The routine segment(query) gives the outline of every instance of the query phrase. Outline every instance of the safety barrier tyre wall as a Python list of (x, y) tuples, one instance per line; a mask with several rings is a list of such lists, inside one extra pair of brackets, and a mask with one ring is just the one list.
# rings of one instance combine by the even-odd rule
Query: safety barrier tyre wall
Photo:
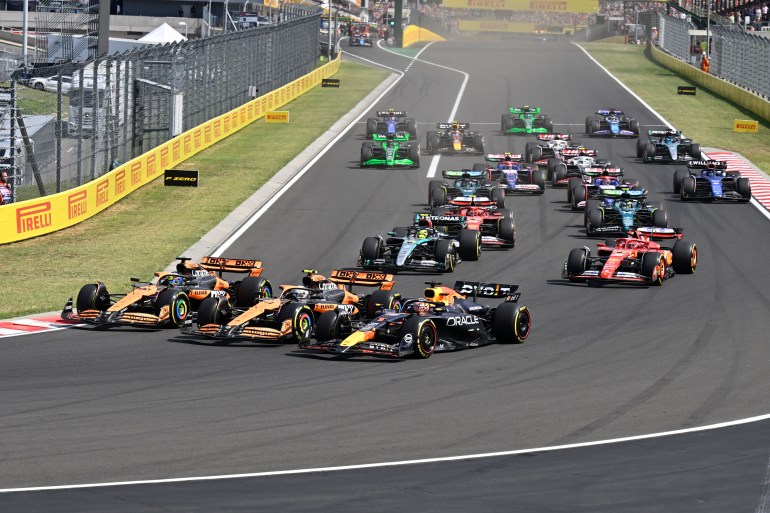
[(341, 62), (340, 57), (279, 88), (193, 128), (149, 151), (131, 160), (93, 181), (65, 192), (12, 204), (0, 206), (0, 244), (16, 242), (58, 231), (88, 219), (144, 185), (163, 175), (164, 171), (175, 166), (260, 118), (267, 112), (279, 108), (321, 83), (321, 80), (337, 73)]

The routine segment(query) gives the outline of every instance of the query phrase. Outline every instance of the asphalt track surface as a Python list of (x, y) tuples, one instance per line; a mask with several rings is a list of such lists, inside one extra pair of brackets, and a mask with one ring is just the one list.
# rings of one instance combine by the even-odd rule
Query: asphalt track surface
[[(693, 276), (677, 276), (660, 287), (586, 287), (561, 280), (560, 271), (570, 249), (599, 241), (585, 239), (581, 214), (568, 210), (565, 189), (549, 189), (543, 197), (508, 197), (517, 222), (517, 246), (511, 251), (485, 252), (479, 262), (462, 262), (454, 274), (441, 277), (450, 286), (455, 279), (518, 284), (533, 315), (533, 331), (526, 344), (438, 354), (425, 361), (340, 360), (297, 356), (291, 347), (245, 343), (217, 345), (167, 332), (72, 330), (3, 340), (0, 416), (0, 488), (27, 487), (262, 472), (465, 455), (587, 442), (695, 427), (768, 413), (770, 278), (765, 270), (770, 246), (769, 221), (750, 205), (681, 204), (671, 191), (672, 166), (640, 164), (635, 158), (635, 140), (590, 140), (602, 156), (622, 164), (628, 176), (639, 179), (699, 249), (699, 268)], [(426, 209), (428, 156), (419, 170), (358, 169), (357, 162), (364, 126), (356, 126), (226, 252), (226, 256), (262, 259), (273, 283), (296, 283), (305, 267), (322, 271), (355, 264), (363, 238), (409, 222), (414, 212)], [(523, 479), (537, 487), (531, 510), (564, 510), (591, 489), (581, 470), (595, 456), (597, 482), (608, 487), (631, 468), (648, 486), (626, 487), (630, 510), (651, 511), (669, 504), (676, 510), (720, 511), (737, 510), (697, 499), (701, 495), (717, 496), (717, 453), (733, 454), (743, 479), (724, 479), (718, 495), (743, 510), (762, 505), (769, 433), (765, 422), (740, 427), (740, 436), (687, 435), (628, 447), (622, 444), (576, 450), (557, 457), (559, 469), (550, 474), (548, 463)], [(581, 134), (585, 116), (600, 106), (616, 106), (636, 115), (644, 128), (662, 123), (575, 47), (567, 44), (518, 41), (510, 44), (448, 43), (430, 46), (419, 58), (471, 74), (455, 117), (483, 131), (489, 151), (523, 150), (528, 138), (499, 135), (499, 117), (510, 104), (542, 105), (561, 130)], [(419, 121), (420, 141), (429, 125), (447, 120), (464, 78), (459, 72), (373, 49), (359, 49), (352, 52), (409, 72), (372, 111), (389, 107), (406, 110)], [(513, 499), (527, 488), (506, 484), (518, 459), (474, 467), (448, 466), (446, 478), (440, 465), (425, 473), (418, 465), (409, 472), (425, 491), (437, 477), (458, 501), (478, 497), (463, 488), (465, 480), (486, 472)], [(689, 471), (690, 503), (666, 483), (672, 473), (671, 451), (681, 455), (676, 463)], [(405, 295), (419, 295), (430, 276), (398, 276), (397, 289)], [(324, 487), (323, 481), (306, 489), (306, 475), (280, 482), (308, 499)], [(470, 166), (479, 157), (442, 157), (438, 169)], [(371, 491), (371, 480), (364, 487), (335, 489), (359, 498)], [(0, 495), (9, 508), (27, 494)], [(167, 493), (188, 494), (201, 483), (190, 483)], [(257, 485), (244, 480), (240, 494)]]

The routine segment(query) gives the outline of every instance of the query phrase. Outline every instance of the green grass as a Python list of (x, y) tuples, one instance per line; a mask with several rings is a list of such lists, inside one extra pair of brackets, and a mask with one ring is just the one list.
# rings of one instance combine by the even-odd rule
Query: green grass
[(338, 89), (317, 87), (283, 108), (290, 111), (291, 124), (266, 124), (260, 120), (179, 165), (179, 168), (200, 170), (201, 186), (197, 188), (166, 188), (159, 179), (147, 185), (93, 218), (68, 229), (36, 239), (0, 246), (0, 261), (6, 275), (0, 291), (0, 319), (33, 313), (61, 309), (68, 297), (76, 295), (80, 287), (91, 280), (101, 280), (114, 292), (124, 292), (129, 286), (129, 277), (149, 279), (153, 272), (160, 271), (193, 244), (354, 106), (387, 76), (385, 72), (350, 63), (343, 63), (337, 76), (343, 85)]
[[(674, 126), (703, 147), (713, 147), (740, 153), (765, 172), (770, 173), (770, 147), (767, 143), (770, 132), (770, 124), (760, 119), (754, 114), (698, 86), (696, 96), (677, 96), (677, 85), (696, 85), (645, 57), (643, 46), (596, 44), (582, 44), (584, 48), (604, 66)], [(760, 126), (757, 134), (732, 132), (733, 119), (758, 119)]]
[[(45, 91), (41, 91), (23, 86), (19, 86), (17, 90), (18, 104), (20, 111), (23, 115), (52, 114), (56, 115), (57, 109), (57, 94)], [(65, 119), (68, 115), (69, 97), (66, 95), (62, 95), (62, 114)]]

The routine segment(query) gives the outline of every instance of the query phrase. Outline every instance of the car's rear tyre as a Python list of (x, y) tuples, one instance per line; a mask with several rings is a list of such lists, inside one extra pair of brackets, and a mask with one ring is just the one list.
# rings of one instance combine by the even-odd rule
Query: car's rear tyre
[(505, 197), (506, 199), (505, 191), (499, 187), (495, 187), (491, 189), (490, 199), (494, 202), (497, 207), (501, 209), (505, 207)]
[(585, 128), (585, 133), (589, 135), (590, 135), (590, 126), (591, 122), (594, 118), (590, 116), (589, 116), (587, 117), (586, 117), (584, 126)]
[(416, 127), (416, 123), (415, 119), (411, 118), (406, 119), (406, 130), (409, 134), (410, 135), (410, 139), (415, 139), (417, 135)]
[(652, 222), (654, 227), (661, 228), (668, 228), (668, 215), (666, 210), (660, 209), (655, 209), (652, 214)]
[(630, 119), (629, 122), (629, 130), (633, 132), (638, 138), (639, 135), (639, 124), (638, 120), (634, 119)]
[(572, 210), (579, 210), (579, 203), (586, 201), (586, 189), (581, 184), (576, 186), (573, 190), (572, 195), (572, 200), (571, 204)]
[(665, 260), (663, 254), (656, 252), (649, 252), (642, 255), (641, 266), (642, 275), (653, 285), (662, 285), (663, 281), (665, 278)]
[(365, 142), (362, 144), (360, 158), (362, 164), (373, 158), (373, 147), (371, 142)]
[(569, 253), (567, 261), (567, 274), (570, 279), (574, 276), (581, 275), (586, 271), (587, 265), (587, 251), (583, 248), (574, 248)]
[(689, 175), (683, 179), (680, 185), (680, 197), (682, 201), (689, 199), (690, 195), (694, 194), (696, 187), (696, 181), (695, 177)]
[(567, 201), (572, 204), (572, 196), (574, 191), (574, 187), (583, 183), (581, 179), (576, 177), (569, 178), (567, 185)]
[(429, 132), (427, 136), (427, 150), (429, 154), (436, 154), (438, 151), (440, 142), (439, 135), (435, 132)]
[(174, 327), (180, 328), (190, 312), (190, 303), (186, 294), (179, 289), (168, 288), (161, 292), (155, 302), (155, 315), (160, 317), (161, 310), (164, 306), (168, 306), (169, 323)]
[(587, 225), (588, 221), (588, 212), (593, 209), (597, 209), (601, 204), (601, 200), (591, 199), (587, 199), (584, 211), (584, 225)]
[(458, 240), (460, 244), (459, 250), (462, 260), (470, 261), (474, 261), (478, 260), (481, 254), (481, 233), (477, 230), (465, 229), (461, 229), (459, 233)]
[(542, 127), (546, 129), (547, 133), (552, 133), (554, 132), (553, 127), (553, 123), (549, 116), (545, 116), (542, 121)]
[(371, 138), (371, 136), (377, 132), (377, 120), (373, 118), (367, 118), (366, 126), (367, 134), (367, 138)]
[(498, 237), (504, 241), (512, 247), (515, 246), (515, 222), (513, 218), (504, 218), (499, 220), (498, 229)]
[(315, 336), (316, 340), (320, 342), (326, 342), (342, 338), (340, 318), (341, 316), (339, 312), (335, 310), (327, 311), (322, 313), (317, 320)]
[(456, 264), (456, 250), (450, 239), (441, 239), (436, 242), (434, 249), (434, 253), (436, 261), (445, 265), (444, 272), (453, 272)]
[(565, 163), (561, 162), (555, 166), (554, 169), (553, 181), (558, 182), (566, 178), (567, 172), (567, 167)]
[(409, 146), (408, 152), (409, 158), (413, 163), (412, 167), (416, 168), (420, 166), (420, 150), (418, 144), (413, 144)]
[(399, 334), (402, 341), (409, 336), (413, 345), (413, 357), (419, 359), (425, 359), (430, 357), (433, 353), (436, 347), (438, 338), (435, 324), (429, 319), (423, 317), (415, 316), (407, 319), (403, 324)]
[(362, 245), (361, 255), (362, 259), (362, 267), (366, 269), (374, 267), (373, 261), (378, 259), (381, 257), (382, 249), (382, 241), (377, 237), (366, 237)]
[(524, 306), (517, 307), (515, 303), (506, 302), (497, 307), (493, 314), (492, 323), (492, 331), (495, 338), (499, 343), (519, 344), (524, 342), (529, 335), (531, 327), (531, 317), (528, 309)]
[(562, 160), (555, 158), (549, 158), (547, 162), (546, 168), (547, 174), (547, 179), (553, 181), (553, 176), (555, 168), (558, 164), (562, 163)]
[(429, 190), (428, 197), (428, 205), (431, 205), (432, 203), (433, 192), (435, 188), (441, 188), (443, 184), (443, 180), (431, 180), (429, 181), (428, 192)]
[(473, 145), (476, 151), (480, 153), (484, 153), (484, 140), (482, 135), (480, 134), (475, 134), (473, 137)]
[(690, 146), (690, 155), (695, 159), (701, 159), (702, 157), (700, 146), (698, 143), (692, 143)]
[(226, 298), (216, 297), (206, 297), (200, 304), (198, 308), (196, 321), (198, 328), (211, 324), (220, 325), (224, 323), (225, 312), (228, 306)]
[(504, 114), (501, 119), (502, 131), (505, 135), (510, 130), (514, 128), (515, 123), (513, 117), (509, 114)]
[(644, 162), (652, 161), (655, 155), (655, 145), (651, 143), (647, 143), (644, 147), (642, 155), (642, 158)]
[(532, 184), (537, 185), (540, 189), (541, 193), (544, 193), (546, 188), (546, 181), (545, 170), (532, 170)]
[(592, 120), (589, 126), (589, 135), (592, 136), (600, 129), (600, 125), (598, 120), (594, 119), (595, 120)]
[(531, 163), (536, 161), (540, 159), (542, 155), (542, 150), (536, 142), (527, 142), (525, 146), (525, 160)]
[(598, 208), (592, 208), (587, 215), (588, 221), (586, 225), (586, 232), (587, 236), (591, 236), (595, 234), (597, 229), (603, 227), (603, 211)]
[(697, 249), (696, 244), (680, 238), (674, 245), (672, 249), (672, 263), (674, 270), (677, 274), (690, 274), (694, 273), (697, 267)]
[(736, 184), (736, 189), (738, 193), (742, 196), (742, 202), (747, 202), (751, 200), (752, 195), (750, 182), (748, 178), (741, 177), (737, 179)]
[(95, 310), (102, 311), (109, 308), (109, 295), (105, 285), (100, 282), (85, 285), (80, 290), (76, 298), (75, 307), (78, 312), (89, 310)]
[(376, 316), (381, 310), (386, 309), (400, 311), (401, 309), (401, 297), (390, 291), (384, 290), (376, 290), (367, 298), (365, 316), (370, 319)]
[(281, 308), (278, 314), (278, 321), (281, 326), (285, 320), (291, 320), (291, 332), (289, 336), (290, 342), (298, 344), (306, 341), (311, 338), (315, 330), (315, 319), (312, 311), (307, 305), (294, 303), (286, 303)]
[(685, 169), (679, 169), (674, 172), (673, 178), (673, 190), (675, 194), (680, 194), (682, 183), (686, 178), (690, 176), (689, 170)]
[(237, 291), (236, 306), (248, 308), (256, 304), (257, 300), (263, 298), (268, 298), (272, 297), (273, 289), (272, 284), (264, 278), (248, 276), (242, 280), (238, 286)]
[(432, 198), (430, 206), (433, 207), (443, 206), (447, 204), (447, 189), (443, 187), (438, 187), (433, 189), (431, 196)]
[(645, 144), (644, 140), (640, 139), (638, 139), (636, 145), (636, 157), (638, 158), (642, 158), (645, 146)]

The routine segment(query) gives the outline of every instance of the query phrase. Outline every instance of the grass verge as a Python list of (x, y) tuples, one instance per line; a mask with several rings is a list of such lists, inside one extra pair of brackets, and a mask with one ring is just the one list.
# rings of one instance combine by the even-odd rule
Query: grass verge
[(291, 113), (291, 124), (265, 124), (261, 119), (181, 164), (180, 168), (200, 170), (201, 184), (199, 188), (164, 188), (160, 179), (152, 182), (93, 218), (63, 231), (27, 241), (0, 246), (0, 262), (6, 275), (0, 290), (0, 319), (62, 308), (67, 298), (77, 294), (80, 287), (91, 280), (102, 280), (111, 291), (122, 292), (129, 288), (129, 276), (148, 280), (154, 272), (161, 270), (200, 238), (376, 87), (388, 73), (352, 63), (343, 63), (337, 76), (343, 85), (341, 89), (317, 87), (284, 107)]
[(713, 147), (741, 153), (766, 173), (770, 173), (770, 147), (767, 143), (770, 124), (759, 119), (760, 128), (758, 134), (732, 132), (733, 119), (757, 119), (756, 115), (698, 86), (697, 96), (681, 96), (676, 93), (678, 85), (696, 85), (645, 57), (644, 46), (597, 44), (582, 44), (592, 56), (678, 129), (704, 147)]

